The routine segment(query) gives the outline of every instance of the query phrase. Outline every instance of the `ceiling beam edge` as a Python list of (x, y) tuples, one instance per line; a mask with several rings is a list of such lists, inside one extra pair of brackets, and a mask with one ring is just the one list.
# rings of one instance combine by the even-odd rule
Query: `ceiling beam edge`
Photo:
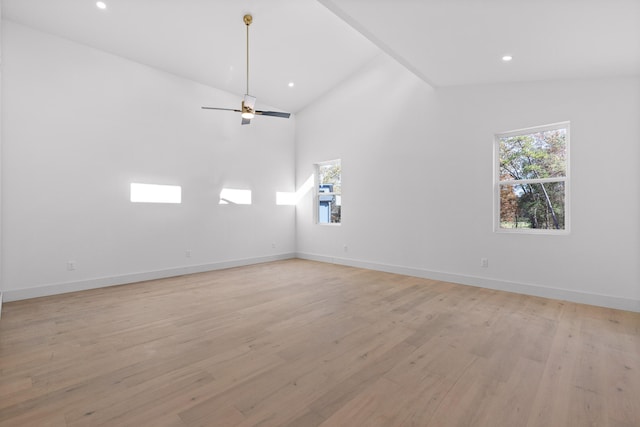
[(413, 74), (434, 89), (438, 87), (435, 83), (421, 72), (412, 64), (400, 55), (369, 31), (361, 24), (337, 5), (331, 0), (316, 0), (321, 4), (338, 17), (374, 44), (381, 50), (391, 57)]

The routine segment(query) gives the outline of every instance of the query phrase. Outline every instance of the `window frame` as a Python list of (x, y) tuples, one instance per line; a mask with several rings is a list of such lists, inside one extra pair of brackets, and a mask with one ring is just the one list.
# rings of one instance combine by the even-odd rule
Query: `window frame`
[[(517, 234), (570, 235), (571, 212), (570, 203), (570, 121), (564, 121), (551, 124), (531, 127), (494, 134), (494, 140), (493, 144), (494, 152), (494, 165), (493, 169), (494, 181), (494, 188), (493, 193), (494, 197), (493, 228), (495, 233)], [(500, 180), (500, 138), (525, 135), (548, 131), (558, 130), (560, 129), (566, 129), (565, 150), (565, 175), (560, 177), (532, 179), (510, 180)], [(501, 196), (500, 191), (501, 185), (533, 184), (558, 183), (561, 181), (564, 185), (564, 229), (548, 229), (514, 228), (509, 229), (501, 227), (500, 207)]]
[[(342, 163), (341, 159), (334, 159), (326, 161), (314, 163), (314, 200), (313, 204), (314, 208), (313, 220), (316, 225), (325, 226), (341, 226), (342, 222), (342, 210), (340, 217), (340, 222), (335, 223), (331, 222), (325, 223), (319, 221), (319, 199), (320, 195), (325, 196), (332, 195), (340, 198), (341, 200), (340, 206), (342, 206), (342, 191), (338, 192), (324, 192), (320, 193), (319, 189), (320, 183), (320, 166), (339, 164), (341, 169)], [(342, 169), (340, 175), (340, 181), (342, 181)]]

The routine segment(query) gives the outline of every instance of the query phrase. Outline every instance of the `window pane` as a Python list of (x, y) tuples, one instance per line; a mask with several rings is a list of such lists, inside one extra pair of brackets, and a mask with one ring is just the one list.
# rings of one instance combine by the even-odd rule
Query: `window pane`
[(565, 229), (565, 187), (564, 182), (552, 182), (550, 183), (500, 185), (500, 229)]
[(504, 137), (499, 137), (500, 175), (500, 180), (540, 179), (541, 178), (566, 177), (566, 140), (567, 128), (549, 130), (520, 135)]
[(341, 223), (341, 195), (332, 193), (333, 188), (334, 190), (333, 184), (319, 184), (318, 205), (318, 223)]
[(324, 196), (320, 195), (322, 196), (318, 196), (318, 223), (341, 223), (341, 200), (340, 196), (335, 195), (329, 196)]
[(321, 189), (323, 185), (331, 185), (331, 187), (324, 187), (327, 188), (331, 188), (331, 191), (337, 193), (341, 193), (341, 164), (339, 162), (328, 164), (322, 164), (318, 166), (319, 182)]

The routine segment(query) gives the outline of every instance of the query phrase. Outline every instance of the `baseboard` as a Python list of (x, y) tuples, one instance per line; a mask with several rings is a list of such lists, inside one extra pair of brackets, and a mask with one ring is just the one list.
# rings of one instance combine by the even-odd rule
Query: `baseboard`
[(618, 297), (522, 283), (442, 272), (403, 266), (377, 263), (360, 260), (305, 253), (285, 253), (276, 255), (226, 261), (147, 272), (136, 273), (71, 282), (59, 283), (23, 289), (6, 289), (0, 293), (0, 317), (3, 299), (7, 302), (111, 286), (217, 270), (288, 259), (297, 258), (405, 275), (486, 288), (542, 297), (636, 312), (640, 312), (640, 300), (628, 299)]
[(442, 272), (403, 266), (384, 264), (352, 259), (305, 253), (296, 253), (297, 258), (336, 264), (392, 273), (443, 281), (485, 288), (567, 301), (629, 311), (640, 312), (640, 300), (629, 299), (612, 296), (537, 285), (506, 281), (481, 277)]
[(231, 268), (287, 259), (295, 258), (295, 253), (283, 253), (275, 255), (224, 261), (199, 265), (194, 265), (155, 271), (135, 273), (116, 276), (96, 278), (78, 281), (52, 284), (24, 289), (4, 289), (4, 297), (7, 302), (40, 297), (99, 288), (104, 287), (179, 276), (183, 275)]

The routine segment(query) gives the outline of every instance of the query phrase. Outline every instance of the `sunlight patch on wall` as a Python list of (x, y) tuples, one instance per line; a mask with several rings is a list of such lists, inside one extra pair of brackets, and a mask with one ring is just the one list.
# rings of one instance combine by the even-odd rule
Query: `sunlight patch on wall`
[(181, 204), (181, 186), (135, 183), (130, 183), (130, 201), (136, 203), (166, 203)]
[(314, 176), (312, 173), (309, 177), (296, 192), (276, 192), (276, 205), (297, 205), (302, 198), (314, 187)]
[(229, 204), (248, 205), (252, 205), (252, 194), (251, 190), (239, 189), (234, 189), (224, 188), (220, 193), (219, 200), (219, 204)]

